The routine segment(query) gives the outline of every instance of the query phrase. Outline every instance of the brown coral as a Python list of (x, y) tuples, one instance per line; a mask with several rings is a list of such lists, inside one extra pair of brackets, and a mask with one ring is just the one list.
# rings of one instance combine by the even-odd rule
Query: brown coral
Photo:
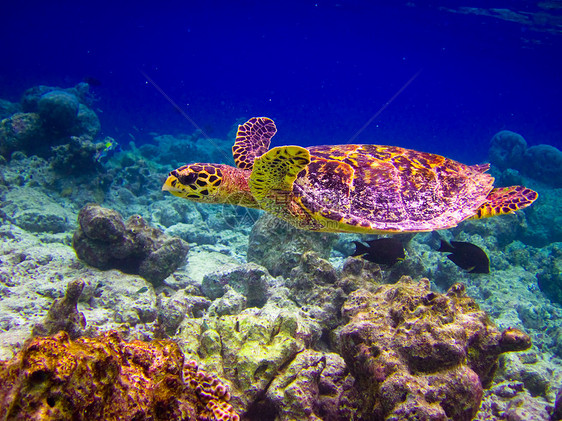
[(338, 333), (342, 356), (365, 392), (364, 419), (380, 420), (384, 419), (469, 420), (476, 414), (483, 394), (483, 388), (491, 381), (500, 353), (528, 349), (531, 345), (529, 337), (516, 329), (509, 329), (502, 334), (473, 300), (466, 296), (463, 285), (455, 284), (445, 295), (432, 292), (427, 278), (415, 283), (408, 277), (404, 277), (395, 285), (382, 285), (373, 293), (361, 289), (351, 293), (342, 310), (344, 316), (349, 322)]
[(178, 237), (170, 237), (160, 230), (150, 226), (140, 215), (133, 215), (125, 223), (118, 212), (93, 204), (88, 204), (81, 209), (78, 215), (79, 226), (73, 236), (73, 246), (78, 258), (93, 266), (103, 270), (114, 268), (121, 270), (126, 273), (138, 274), (156, 286), (161, 285), (163, 281), (183, 264), (189, 249), (188, 244)]
[(32, 339), (11, 361), (0, 362), (0, 418), (14, 420), (146, 420), (206, 420), (235, 421), (239, 419), (228, 403), (230, 393), (220, 380), (198, 369), (197, 364), (189, 360), (184, 366), (184, 357), (177, 344), (171, 341), (124, 342), (116, 331), (110, 331), (96, 338), (82, 338), (72, 342), (65, 331), (53, 336)]
[(65, 296), (61, 299), (56, 299), (49, 310), (43, 322), (37, 324), (33, 327), (32, 334), (35, 336), (45, 336), (54, 334), (62, 330), (66, 331), (69, 335), (70, 339), (75, 339), (83, 335), (83, 330), (86, 325), (86, 320), (84, 314), (78, 311), (77, 307), (78, 301), (85, 285), (84, 281), (78, 278), (70, 282), (67, 286)]

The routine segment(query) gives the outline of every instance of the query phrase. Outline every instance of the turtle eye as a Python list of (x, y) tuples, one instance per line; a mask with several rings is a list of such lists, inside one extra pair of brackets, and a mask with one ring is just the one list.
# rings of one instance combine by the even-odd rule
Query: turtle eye
[(190, 185), (194, 183), (197, 180), (198, 176), (196, 173), (190, 173), (188, 174), (179, 174), (176, 176), (182, 185)]

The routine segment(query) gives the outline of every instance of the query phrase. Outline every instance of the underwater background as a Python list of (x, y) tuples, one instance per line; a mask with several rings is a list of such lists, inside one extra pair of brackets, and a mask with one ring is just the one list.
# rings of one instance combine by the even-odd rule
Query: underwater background
[[(0, 419), (400, 420), (555, 420), (562, 419), (562, 90), (562, 1), (444, 2), (293, 1), (181, 2), (32, 2), (3, 4), (0, 16), (0, 200)], [(377, 236), (316, 233), (298, 230), (259, 210), (189, 202), (160, 191), (169, 171), (192, 162), (233, 164), (231, 149), (238, 125), (257, 115), (274, 119), (278, 131), (271, 145), (388, 144), (438, 154), (469, 164), (490, 163), (496, 186), (523, 185), (540, 193), (536, 202), (525, 210), (495, 218), (465, 221), (450, 230), (396, 236), (406, 249), (405, 259), (389, 266), (353, 256), (355, 241), (369, 241)], [(442, 240), (474, 243), (490, 258), (490, 273), (469, 273), (438, 252)]]

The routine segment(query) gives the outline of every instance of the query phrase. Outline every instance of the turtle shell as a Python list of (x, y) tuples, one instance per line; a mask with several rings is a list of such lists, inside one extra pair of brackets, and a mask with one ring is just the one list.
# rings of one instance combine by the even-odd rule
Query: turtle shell
[(469, 166), (441, 156), (392, 146), (367, 145), (309, 146), (311, 161), (298, 175), (293, 185), (293, 198), (312, 218), (334, 231), (381, 232), (408, 232), (429, 231), (454, 227), (460, 222), (474, 215), (492, 189), (494, 178), (484, 172), (489, 169), (489, 164)]

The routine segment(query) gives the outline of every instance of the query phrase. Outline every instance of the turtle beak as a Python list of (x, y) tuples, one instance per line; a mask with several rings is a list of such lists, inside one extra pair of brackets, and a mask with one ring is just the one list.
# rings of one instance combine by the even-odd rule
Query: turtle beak
[(167, 191), (173, 194), (179, 193), (181, 191), (179, 188), (175, 187), (178, 183), (178, 179), (177, 177), (173, 175), (169, 175), (162, 187), (162, 191)]

